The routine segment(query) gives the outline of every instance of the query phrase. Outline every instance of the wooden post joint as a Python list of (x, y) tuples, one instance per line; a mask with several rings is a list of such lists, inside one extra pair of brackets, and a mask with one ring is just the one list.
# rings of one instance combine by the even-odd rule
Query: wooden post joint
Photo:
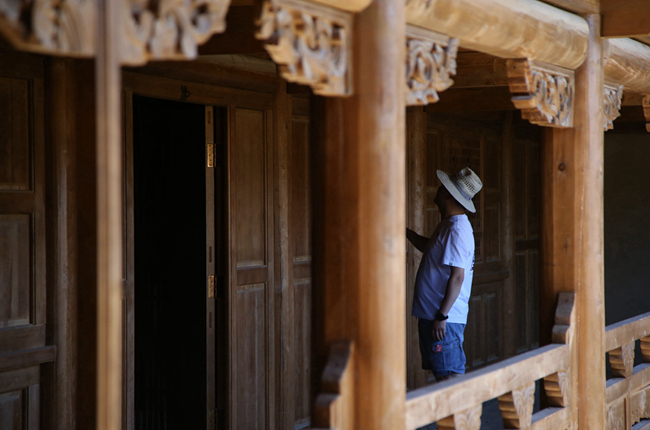
[(313, 416), (314, 429), (350, 430), (354, 429), (354, 344), (349, 341), (338, 341), (331, 344), (328, 360), (321, 379), (321, 390), (316, 398)]
[(620, 116), (620, 112), (623, 93), (623, 85), (615, 84), (605, 82), (603, 89), (603, 118), (604, 122), (603, 127), (605, 131), (608, 130), (613, 129), (613, 121)]
[(535, 395), (535, 380), (519, 388), (499, 397), (499, 407), (501, 411), (505, 429), (523, 429), (529, 427), (532, 421), (532, 417)]
[(552, 339), (553, 343), (568, 344), (571, 342), (573, 332), (575, 325), (575, 314), (574, 310), (575, 298), (575, 293), (565, 292), (560, 292), (558, 298), (558, 303), (555, 315), (555, 324), (552, 331)]
[(570, 396), (570, 369), (566, 369), (562, 371), (559, 371), (544, 378), (544, 387), (547, 397), (549, 405), (559, 407), (568, 407)]
[(482, 404), (480, 404), (474, 407), (455, 414), (451, 416), (438, 421), (438, 430), (479, 430), (481, 426)]
[(632, 375), (633, 371), (635, 351), (634, 352), (635, 343), (633, 342), (629, 344), (624, 345), (609, 352), (609, 359), (612, 369), (612, 373), (614, 376), (626, 378)]
[(537, 62), (527, 59), (512, 59), (507, 61), (508, 82), (510, 90), (513, 95), (512, 99), (514, 106), (522, 111), (522, 117), (537, 125), (564, 128), (573, 128), (573, 120), (575, 84), (574, 72), (571, 70)]
[(326, 96), (347, 96), (352, 95), (351, 50), (352, 13), (304, 0), (266, 0), (263, 5), (261, 15), (258, 21), (259, 28), (255, 36), (258, 40), (262, 40), (266, 50), (271, 57), (280, 67), (280, 74), (288, 81), (308, 85), (312, 88), (315, 94)]
[(424, 105), (437, 102), (439, 98), (439, 93), (454, 85), (451, 76), (456, 75), (456, 60), (459, 43), (458, 38), (451, 38), (436, 32), (411, 25), (407, 25), (406, 38), (406, 105)]

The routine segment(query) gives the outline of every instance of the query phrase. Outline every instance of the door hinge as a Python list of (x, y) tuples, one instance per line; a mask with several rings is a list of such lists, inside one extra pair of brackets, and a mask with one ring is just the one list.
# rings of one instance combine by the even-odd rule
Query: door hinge
[(206, 144), (206, 149), (207, 153), (206, 155), (207, 163), (207, 167), (211, 168), (214, 167), (214, 144)]
[(212, 300), (215, 296), (215, 276), (211, 274), (208, 278), (208, 298)]

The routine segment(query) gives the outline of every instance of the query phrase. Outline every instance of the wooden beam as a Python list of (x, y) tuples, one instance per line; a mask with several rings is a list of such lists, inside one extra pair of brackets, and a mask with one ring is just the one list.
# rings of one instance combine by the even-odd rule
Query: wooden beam
[(512, 96), (508, 87), (463, 88), (457, 89), (453, 87), (441, 94), (441, 98), (439, 102), (427, 105), (424, 110), (427, 112), (450, 113), (459, 112), (501, 111), (508, 110), (516, 110), (512, 100)]
[(615, 38), (626, 37), (641, 36), (650, 34), (650, 8), (646, 0), (601, 0), (602, 30), (602, 37), (617, 37)]
[(204, 44), (199, 47), (199, 55), (245, 54), (265, 52), (261, 41), (257, 40), (254, 35), (257, 29), (255, 22), (258, 17), (259, 11), (259, 7), (253, 6), (231, 6), (226, 17), (226, 29), (224, 33), (219, 33), (214, 35)]
[(452, 88), (499, 86), (508, 86), (507, 67), (505, 59), (479, 52), (459, 52), (457, 55), (457, 62), (456, 75), (453, 79), (454, 83)]
[(650, 46), (644, 44), (630, 39), (610, 39), (605, 45), (604, 60), (604, 72), (606, 80), (618, 84), (624, 85), (625, 89), (644, 94), (650, 94)]
[(542, 0), (546, 3), (571, 12), (579, 14), (599, 13), (600, 7), (600, 0)]
[(538, 1), (518, 0), (499, 2), (488, 0), (412, 0), (407, 3), (407, 23), (441, 33), (459, 39), (462, 47), (487, 53), (504, 58), (528, 58), (569, 69), (575, 69), (584, 61), (587, 49), (588, 27), (583, 18)]
[(110, 0), (99, 0), (97, 19), (96, 84), (97, 128), (97, 208), (97, 407), (97, 430), (120, 430), (122, 426), (122, 351), (123, 248), (122, 209), (123, 195), (121, 97), (122, 91), (120, 61), (122, 3)]

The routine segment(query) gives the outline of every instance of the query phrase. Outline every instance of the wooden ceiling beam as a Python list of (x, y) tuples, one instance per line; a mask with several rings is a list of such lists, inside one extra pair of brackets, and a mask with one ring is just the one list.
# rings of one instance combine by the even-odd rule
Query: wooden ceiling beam
[(599, 13), (600, 9), (600, 0), (544, 0), (545, 3), (549, 4), (574, 13), (583, 14), (588, 14)]
[(508, 86), (492, 86), (494, 87), (474, 88), (451, 88), (440, 94), (440, 100), (436, 103), (429, 104), (425, 108), (425, 112), (451, 113), (462, 112), (481, 112), (494, 111), (515, 110), (514, 104), (511, 100), (512, 96)]
[(650, 9), (647, 0), (601, 0), (602, 29), (602, 37), (611, 38), (615, 38), (641, 36), (650, 34)]

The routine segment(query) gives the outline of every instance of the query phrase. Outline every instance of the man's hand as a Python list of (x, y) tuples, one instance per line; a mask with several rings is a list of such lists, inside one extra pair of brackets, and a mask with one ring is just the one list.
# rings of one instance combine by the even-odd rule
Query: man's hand
[(447, 320), (443, 321), (435, 320), (433, 321), (432, 334), (434, 339), (438, 341), (440, 341), (444, 339), (446, 335), (446, 326)]

